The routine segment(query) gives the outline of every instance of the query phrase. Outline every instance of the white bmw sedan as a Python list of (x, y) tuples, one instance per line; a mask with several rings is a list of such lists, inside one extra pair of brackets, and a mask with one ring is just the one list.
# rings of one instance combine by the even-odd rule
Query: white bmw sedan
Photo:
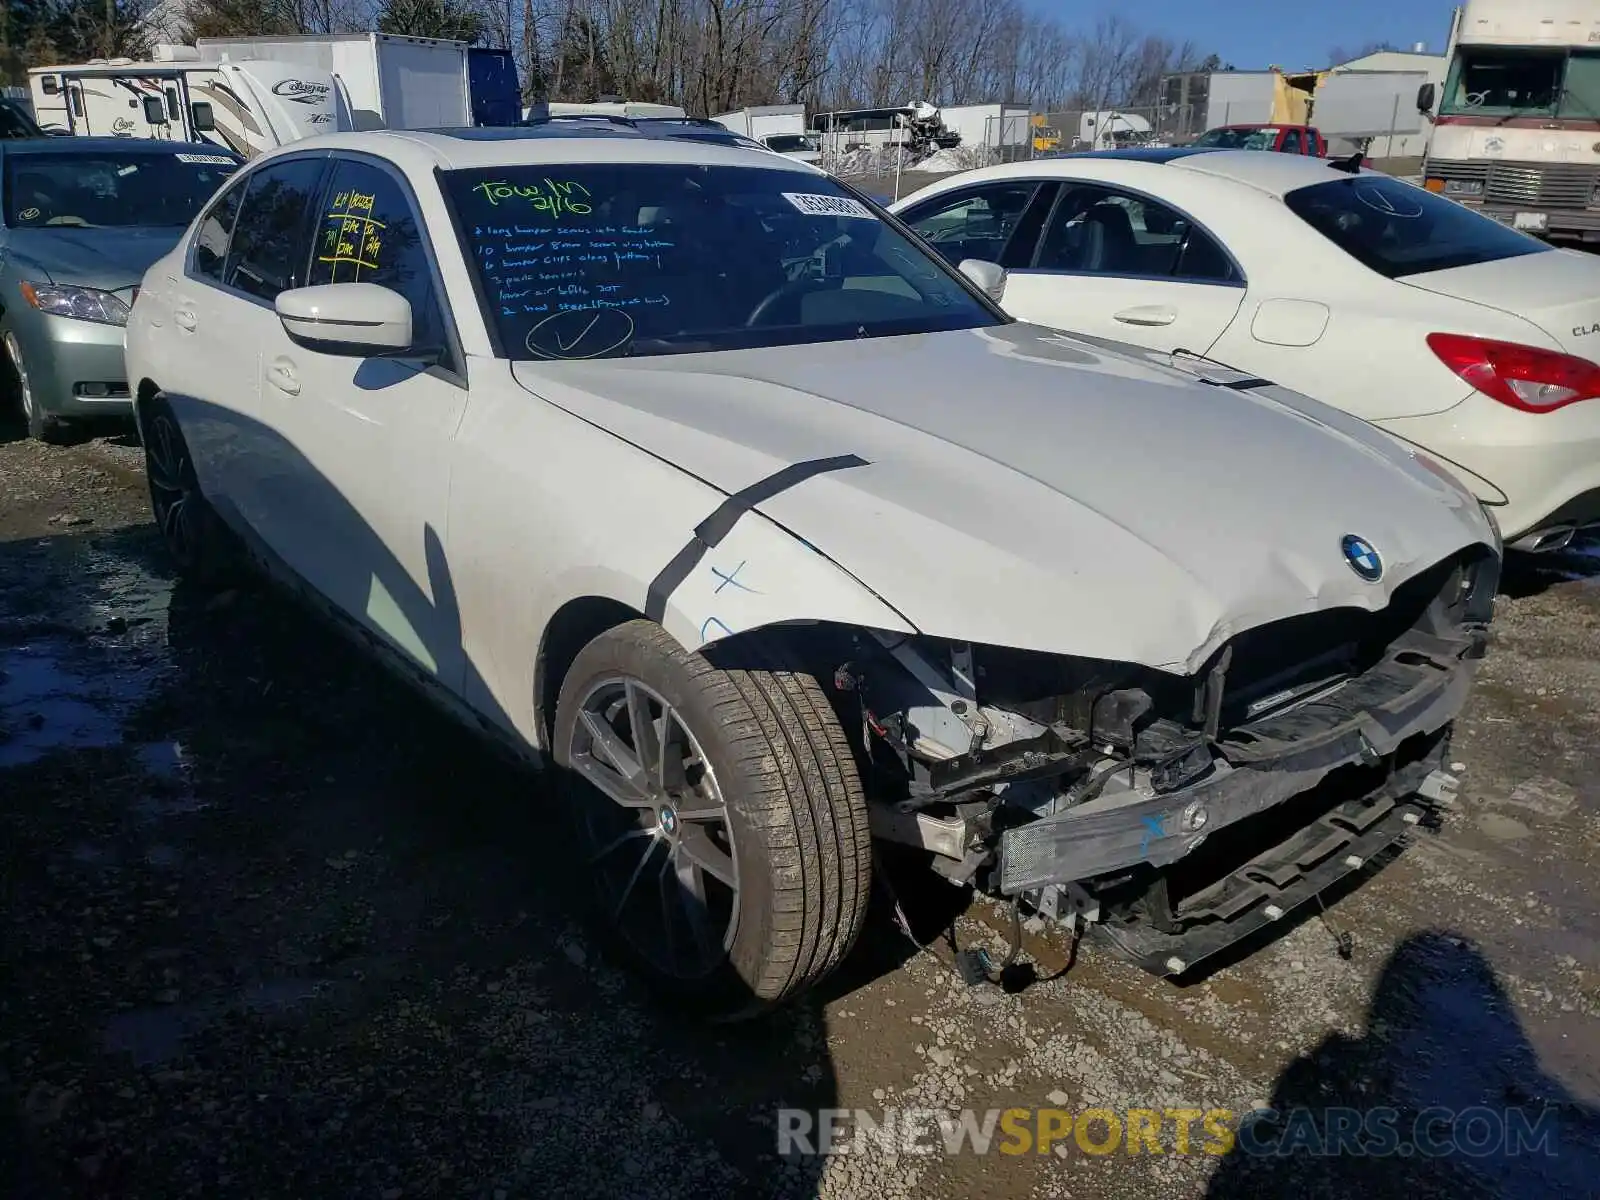
[(1443, 468), (1338, 412), (1227, 371), (1173, 368), (1015, 322), (892, 220), (819, 170), (766, 152), (669, 139), (629, 125), (555, 120), (530, 130), (357, 133), (303, 141), (250, 162), (147, 275), (128, 324), (127, 352), (156, 518), (180, 567), (204, 577), (248, 557), (305, 593), (455, 713), (545, 766), (575, 831), (528, 849), (530, 868), (578, 846), (617, 944), (668, 992), (716, 1014), (751, 1014), (798, 992), (837, 965), (860, 930), (873, 876), (872, 837), (911, 845), (942, 873), (1064, 919), (1092, 919), (1144, 965), (1172, 975), (1287, 912), (1396, 841), (1444, 789), (1447, 736), (1486, 638), (1500, 545), (1481, 508)]
[(1600, 258), (1551, 246), (1409, 184), (1372, 172), (1349, 173), (1323, 160), (1253, 152), (1170, 149), (1073, 155), (995, 167), (950, 177), (900, 200), (892, 209), (947, 258), (991, 261), (1007, 269), (1002, 302), (1019, 319), (1168, 352), (1189, 352), (1275, 381), (1369, 421), (1444, 460), (1496, 515), (1508, 542), (1528, 550), (1559, 549), (1579, 527), (1600, 522)]

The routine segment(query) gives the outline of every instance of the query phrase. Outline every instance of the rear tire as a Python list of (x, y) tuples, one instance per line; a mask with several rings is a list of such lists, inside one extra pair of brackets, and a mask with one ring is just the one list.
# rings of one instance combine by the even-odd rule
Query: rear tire
[[(663, 995), (715, 1020), (749, 1018), (797, 996), (838, 966), (858, 937), (868, 906), (872, 859), (866, 804), (850, 745), (816, 678), (786, 665), (770, 646), (772, 660), (756, 669), (720, 670), (651, 621), (634, 620), (600, 635), (580, 652), (563, 682), (554, 731), (554, 754), (610, 934)], [(642, 753), (634, 731), (634, 713), (647, 728)]]
[(237, 561), (229, 535), (201, 491), (189, 449), (168, 400), (160, 393), (142, 402), (140, 428), (153, 516), (168, 553), (183, 578), (210, 585), (227, 581)]

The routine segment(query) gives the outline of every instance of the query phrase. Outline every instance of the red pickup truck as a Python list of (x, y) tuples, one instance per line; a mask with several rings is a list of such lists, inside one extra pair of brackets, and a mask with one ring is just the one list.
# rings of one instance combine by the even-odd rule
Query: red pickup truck
[(1299, 125), (1238, 124), (1214, 128), (1204, 133), (1191, 144), (1200, 147), (1269, 151), (1326, 158), (1328, 152), (1328, 142), (1315, 127)]

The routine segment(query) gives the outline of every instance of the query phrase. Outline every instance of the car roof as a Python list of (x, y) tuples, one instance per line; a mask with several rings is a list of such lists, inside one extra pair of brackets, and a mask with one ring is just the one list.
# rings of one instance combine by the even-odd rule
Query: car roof
[(1031, 161), (1037, 162), (1059, 159), (1077, 159), (1148, 162), (1162, 164), (1198, 155), (1218, 152), (1218, 148), (1208, 147), (1160, 147), (1148, 148), (1133, 147), (1120, 149), (1085, 151), (1068, 151), (1045, 155)]
[(109, 150), (181, 153), (202, 153), (227, 156), (243, 161), (237, 153), (226, 147), (206, 142), (190, 142), (148, 138), (134, 138), (74, 136), (47, 136), (38, 138), (14, 139), (0, 142), (0, 152), (61, 155), (103, 153)]
[[(1017, 178), (1075, 176), (1079, 167), (1101, 164), (1130, 164), (1130, 181), (1141, 178), (1151, 182), (1160, 176), (1146, 172), (1165, 170), (1200, 173), (1248, 186), (1277, 197), (1293, 190), (1340, 177), (1342, 173), (1327, 159), (1279, 153), (1207, 147), (1176, 147), (1169, 148), (1076, 152), (1049, 155), (949, 176), (923, 190), (945, 190), (950, 184)], [(1093, 177), (1104, 180), (1108, 177), (1096, 171)]]
[[(1308, 156), (1263, 151), (1219, 150), (1215, 153), (1189, 160), (1178, 165), (1183, 169), (1199, 172), (1243, 183), (1278, 197), (1296, 189), (1344, 177), (1348, 179), (1350, 173), (1334, 166), (1331, 160)], [(1392, 178), (1379, 172), (1365, 170), (1360, 173)]]
[(602, 136), (671, 139), (742, 145), (750, 148), (765, 149), (759, 142), (709, 119), (684, 116), (652, 116), (632, 117), (608, 114), (560, 114), (555, 116), (534, 118), (513, 126), (435, 128), (426, 131), (469, 140), (507, 141), (531, 137), (564, 138)]
[(489, 168), (503, 166), (622, 162), (741, 166), (825, 175), (819, 168), (765, 149), (738, 135), (715, 136), (698, 126), (699, 136), (686, 136), (682, 118), (640, 119), (597, 120), (588, 117), (575, 120), (559, 118), (526, 126), (420, 130), (379, 130), (321, 135), (285, 144), (267, 158), (297, 151), (322, 150), (363, 151), (385, 157), (412, 170)]

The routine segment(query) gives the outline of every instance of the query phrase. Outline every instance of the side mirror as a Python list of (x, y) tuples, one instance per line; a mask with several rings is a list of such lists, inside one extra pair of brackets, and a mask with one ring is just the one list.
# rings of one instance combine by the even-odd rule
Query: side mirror
[(1005, 269), (994, 263), (976, 259), (966, 259), (961, 261), (958, 267), (959, 272), (997, 303), (1001, 301), (1006, 287), (1007, 275)]
[(163, 98), (147, 96), (142, 99), (143, 116), (146, 124), (165, 124), (168, 119)]
[(412, 344), (412, 312), (408, 299), (390, 289), (371, 283), (337, 283), (292, 289), (278, 294), (274, 307), (287, 334), (295, 343), (312, 350), (335, 355), (367, 357), (409, 350)]
[(216, 129), (211, 103), (206, 102), (192, 102), (191, 107), (191, 119), (194, 130), (198, 132), (210, 132)]
[(1432, 112), (1437, 96), (1437, 89), (1434, 83), (1430, 82), (1422, 85), (1418, 88), (1416, 103), (1419, 112)]

